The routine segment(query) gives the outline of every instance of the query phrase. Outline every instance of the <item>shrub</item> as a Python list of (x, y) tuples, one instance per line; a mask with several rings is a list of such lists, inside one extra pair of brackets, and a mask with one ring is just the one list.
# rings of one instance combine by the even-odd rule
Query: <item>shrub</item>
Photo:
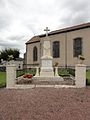
[(68, 68), (69, 75), (70, 74), (73, 76), (75, 76), (75, 69)]
[(60, 68), (59, 71), (59, 75), (62, 76), (69, 76), (69, 74), (68, 70), (64, 68)]

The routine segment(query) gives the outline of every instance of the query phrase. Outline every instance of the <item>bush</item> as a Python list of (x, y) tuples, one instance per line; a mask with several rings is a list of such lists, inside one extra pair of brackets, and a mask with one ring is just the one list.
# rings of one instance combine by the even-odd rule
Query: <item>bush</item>
[(68, 68), (69, 75), (70, 74), (73, 76), (75, 76), (75, 69)]
[(62, 76), (71, 76), (69, 75), (75, 76), (75, 69), (67, 68), (69, 69), (64, 68), (60, 68), (59, 71), (59, 75)]
[(6, 67), (5, 66), (1, 66), (3, 67), (0, 67), (0, 71), (5, 72), (6, 71)]
[(64, 68), (60, 68), (59, 71), (59, 75), (62, 76), (69, 76), (69, 74), (68, 70)]
[(6, 72), (0, 72), (0, 88), (7, 86), (6, 85)]

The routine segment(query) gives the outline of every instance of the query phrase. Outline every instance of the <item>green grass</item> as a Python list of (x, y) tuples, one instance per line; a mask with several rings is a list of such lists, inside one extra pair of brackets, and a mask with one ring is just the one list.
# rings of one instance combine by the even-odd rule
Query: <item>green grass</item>
[(2, 87), (6, 86), (6, 72), (0, 72), (0, 87)]
[(87, 70), (86, 75), (87, 81), (87, 85), (90, 85), (90, 70)]

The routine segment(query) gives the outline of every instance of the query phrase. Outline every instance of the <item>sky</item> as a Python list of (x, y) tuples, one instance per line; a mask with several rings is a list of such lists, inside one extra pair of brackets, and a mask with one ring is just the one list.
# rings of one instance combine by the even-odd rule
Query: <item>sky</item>
[(71, 26), (88, 22), (90, 22), (90, 0), (49, 0), (0, 0), (0, 50), (7, 48), (16, 48), (20, 50), (20, 56), (23, 57), (23, 52), (24, 54), (26, 50), (26, 46), (25, 44), (29, 39), (35, 35), (37, 35), (45, 33), (44, 30), (47, 27), (49, 27), (50, 31), (59, 29)]

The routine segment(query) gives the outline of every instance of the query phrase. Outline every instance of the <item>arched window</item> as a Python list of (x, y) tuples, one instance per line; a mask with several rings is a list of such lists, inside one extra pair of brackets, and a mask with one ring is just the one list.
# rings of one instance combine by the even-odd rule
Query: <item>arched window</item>
[(60, 56), (59, 51), (59, 41), (54, 41), (53, 44), (53, 58), (59, 58), (59, 54)]
[(38, 51), (36, 45), (33, 49), (33, 61), (37, 61), (38, 57)]
[(78, 55), (82, 55), (82, 38), (78, 37), (79, 38), (75, 38), (73, 41), (73, 55), (74, 57), (78, 57)]

